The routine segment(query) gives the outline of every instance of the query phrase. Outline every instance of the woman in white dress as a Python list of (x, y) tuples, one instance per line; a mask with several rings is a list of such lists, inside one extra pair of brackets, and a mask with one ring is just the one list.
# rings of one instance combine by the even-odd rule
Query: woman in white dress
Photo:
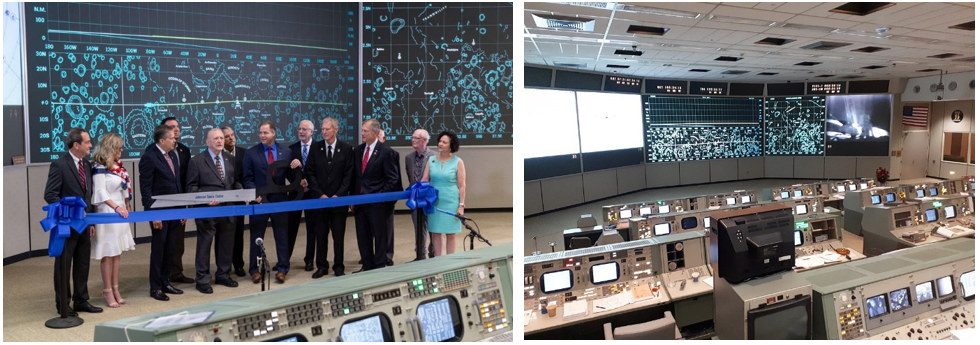
[[(96, 206), (99, 213), (117, 213), (123, 218), (127, 218), (130, 210), (129, 203), (131, 196), (131, 184), (128, 174), (120, 161), (123, 144), (123, 140), (119, 135), (112, 133), (103, 134), (93, 155), (93, 197), (92, 204)], [(95, 236), (92, 241), (92, 259), (101, 261), (101, 272), (105, 288), (103, 294), (109, 307), (114, 308), (126, 303), (119, 291), (119, 276), (120, 256), (122, 252), (136, 249), (129, 223), (117, 223), (96, 225)]]

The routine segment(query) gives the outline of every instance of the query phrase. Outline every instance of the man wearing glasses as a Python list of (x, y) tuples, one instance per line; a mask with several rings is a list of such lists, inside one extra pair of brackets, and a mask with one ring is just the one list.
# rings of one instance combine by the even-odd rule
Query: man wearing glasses
[[(290, 212), (288, 218), (288, 240), (289, 256), (291, 258), (297, 237), (302, 213), (306, 212), (306, 225), (307, 239), (304, 260), (306, 271), (313, 271), (314, 267), (316, 240), (316, 223), (319, 218), (319, 211), (311, 209)], [(289, 146), (292, 153), (292, 159), (290, 166), (294, 169), (300, 168), (303, 172), (303, 178), (300, 182), (304, 189), (303, 199), (311, 199), (307, 178), (308, 174), (307, 169), (307, 164), (313, 143), (313, 123), (308, 120), (302, 120), (297, 130), (299, 141)]]
[[(406, 155), (405, 160), (405, 170), (408, 177), (408, 185), (410, 186), (416, 182), (421, 180), (425, 165), (429, 158), (437, 153), (428, 148), (429, 134), (425, 129), (418, 129), (414, 131), (412, 138), (412, 145), (414, 152)], [(414, 261), (424, 260), (427, 255), (430, 259), (434, 254), (431, 242), (426, 246), (428, 234), (427, 227), (427, 218), (425, 214), (418, 215), (414, 210), (412, 216), (415, 232), (415, 243), (416, 257)]]

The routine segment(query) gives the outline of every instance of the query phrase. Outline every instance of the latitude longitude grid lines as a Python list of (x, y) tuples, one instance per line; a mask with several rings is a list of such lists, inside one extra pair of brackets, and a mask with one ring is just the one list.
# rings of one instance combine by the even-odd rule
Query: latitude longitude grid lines
[(740, 124), (759, 123), (762, 110), (760, 99), (712, 98), (709, 104), (705, 104), (704, 99), (697, 97), (677, 97), (649, 96), (644, 99), (644, 108), (645, 122), (649, 124), (696, 124), (701, 123), (724, 124)]

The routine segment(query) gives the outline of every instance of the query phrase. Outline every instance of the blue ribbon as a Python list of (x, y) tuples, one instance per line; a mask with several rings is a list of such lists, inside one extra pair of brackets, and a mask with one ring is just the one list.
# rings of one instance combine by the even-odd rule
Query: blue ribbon
[(73, 229), (81, 235), (87, 226), (85, 216), (85, 211), (86, 205), (82, 198), (77, 196), (64, 197), (61, 201), (44, 206), (42, 209), (48, 211), (48, 216), (40, 222), (45, 232), (50, 231), (49, 246), (48, 251), (50, 257), (57, 257), (61, 255), (64, 247), (64, 241), (70, 237), (71, 229)]
[(57, 226), (58, 231), (52, 232), (49, 247), (49, 256), (60, 256), (65, 240), (70, 234), (68, 227), (76, 229), (79, 233), (89, 225), (102, 224), (128, 223), (235, 216), (256, 215), (343, 206), (390, 202), (408, 198), (405, 205), (411, 209), (421, 207), (426, 214), (434, 212), (433, 206), (437, 198), (438, 191), (426, 182), (416, 182), (405, 191), (284, 202), (264, 204), (171, 209), (150, 211), (130, 212), (127, 219), (115, 213), (84, 213), (85, 204), (80, 197), (65, 197), (59, 202), (44, 206), (44, 210), (48, 210), (48, 216), (40, 222), (46, 231)]

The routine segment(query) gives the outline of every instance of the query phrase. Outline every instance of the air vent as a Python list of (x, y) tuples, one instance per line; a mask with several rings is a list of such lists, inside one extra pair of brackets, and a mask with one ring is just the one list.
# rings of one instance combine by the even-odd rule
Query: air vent
[(948, 28), (956, 29), (972, 31), (975, 31), (974, 26), (975, 21), (971, 21), (969, 22), (951, 26)]
[(801, 62), (794, 65), (805, 66), (812, 66), (817, 65), (822, 63), (820, 62), (814, 62), (804, 61), (806, 62)]
[(771, 21), (759, 20), (742, 18), (722, 16), (718, 16), (713, 14), (708, 16), (708, 20), (717, 22), (728, 23), (751, 25), (768, 27), (773, 25), (777, 22)]
[(794, 29), (813, 31), (826, 33), (830, 33), (835, 32), (836, 28), (812, 25), (797, 24), (791, 23), (784, 23), (779, 27)]
[(891, 48), (887, 48), (872, 46), (868, 46), (862, 48), (851, 50), (853, 52), (872, 53), (889, 49)]
[(860, 67), (863, 69), (877, 69), (884, 68), (887, 66), (876, 65), (872, 65), (870, 66)]
[(702, 72), (700, 73), (710, 72), (710, 70), (702, 69), (691, 69), (688, 71), (693, 72)]
[(630, 12), (648, 14), (672, 17), (690, 19), (698, 19), (702, 14), (692, 12), (673, 10), (663, 9), (643, 6), (631, 5), (620, 5), (619, 9), (623, 11)]
[(759, 41), (755, 42), (755, 44), (768, 45), (781, 46), (791, 42), (794, 42), (796, 40), (790, 39), (776, 38), (772, 37), (768, 37)]
[(849, 75), (851, 76), (847, 76), (839, 77), (842, 79), (853, 79), (862, 78), (865, 76), (855, 75)]
[(730, 75), (740, 75), (744, 74), (749, 73), (749, 71), (737, 70), (727, 70), (729, 71), (725, 71), (721, 72), (721, 74)]
[(595, 8), (611, 10), (616, 7), (616, 3), (612, 2), (559, 2), (559, 4), (578, 6)]
[(779, 73), (773, 72), (760, 72), (762, 73), (758, 73), (758, 75), (762, 75), (769, 76), (776, 75)]
[(582, 63), (570, 63), (558, 62), (554, 62), (553, 65), (557, 67), (581, 68), (586, 68), (588, 64)]
[(564, 30), (587, 31), (594, 31), (595, 19), (561, 16), (535, 13), (531, 15), (538, 27)]
[(637, 25), (630, 25), (627, 30), (628, 33), (647, 35), (659, 36), (663, 36), (670, 28), (654, 27), (645, 26)]
[(607, 64), (606, 68), (619, 69), (627, 69), (631, 67), (627, 65), (626, 65)]
[(851, 45), (851, 43), (837, 42), (824, 41), (821, 41), (800, 47), (801, 49), (818, 50), (830, 50), (845, 46)]
[(740, 57), (724, 56), (721, 56), (713, 60), (720, 61), (735, 62), (740, 60), (744, 58)]
[(895, 5), (895, 3), (873, 2), (849, 2), (828, 11), (831, 12), (851, 15), (864, 16), (888, 8)]
[(961, 54), (947, 53), (943, 53), (945, 54), (941, 54), (930, 56), (928, 57), (933, 58), (938, 58), (943, 59), (952, 57), (957, 56), (961, 56)]
[(825, 78), (834, 77), (835, 75), (824, 74), (822, 75), (817, 75), (816, 78)]
[(941, 70), (939, 69), (933, 68), (929, 68), (929, 69), (918, 70), (915, 72), (937, 72)]
[(964, 62), (973, 62), (975, 61), (975, 57), (967, 57), (965, 58), (954, 59), (951, 61)]
[(638, 56), (642, 56), (644, 52), (645, 51), (629, 50), (621, 49), (617, 49), (614, 54), (621, 55)]

